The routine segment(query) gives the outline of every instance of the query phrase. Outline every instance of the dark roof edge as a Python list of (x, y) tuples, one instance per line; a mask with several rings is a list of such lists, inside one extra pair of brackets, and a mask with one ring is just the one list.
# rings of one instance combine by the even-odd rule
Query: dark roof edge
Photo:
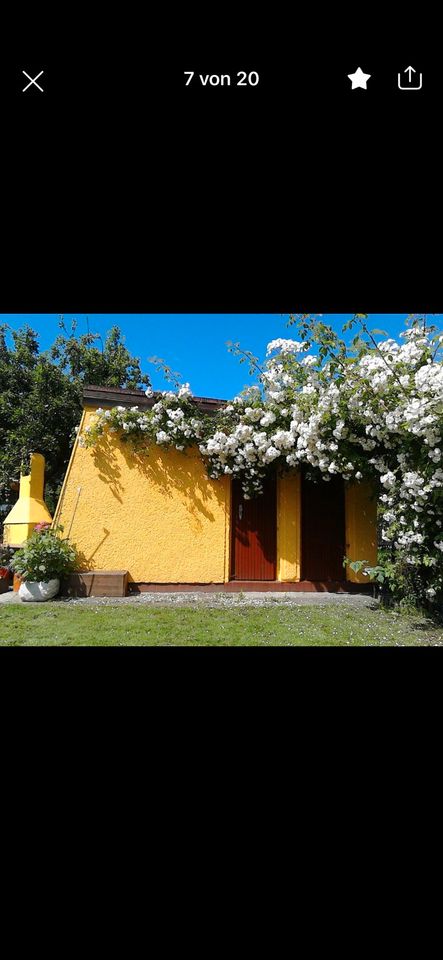
[[(153, 398), (148, 398), (142, 390), (123, 388), (119, 388), (88, 385), (83, 388), (83, 402), (84, 406), (94, 403), (114, 406), (119, 405), (127, 407), (136, 406), (146, 409), (152, 408), (159, 398), (161, 393), (154, 393)], [(202, 412), (206, 412), (215, 411), (223, 407), (228, 401), (214, 398), (198, 397), (192, 397), (193, 400)]]

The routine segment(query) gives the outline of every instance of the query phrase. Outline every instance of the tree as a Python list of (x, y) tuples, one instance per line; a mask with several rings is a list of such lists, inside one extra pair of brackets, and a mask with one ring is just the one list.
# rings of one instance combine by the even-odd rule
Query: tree
[[(75, 436), (75, 429), (81, 420), (83, 384), (90, 383), (102, 386), (119, 386), (136, 387), (150, 384), (149, 377), (141, 371), (140, 360), (129, 354), (117, 325), (112, 328), (100, 348), (95, 345), (102, 340), (98, 334), (76, 335), (77, 325), (74, 320), (69, 331), (61, 317), (60, 326), (62, 332), (48, 351), (40, 353), (37, 333), (27, 325), (16, 331), (9, 328), (7, 324), (0, 325), (0, 502), (7, 504), (16, 498), (13, 481), (17, 481), (21, 471), (26, 470), (30, 454), (35, 451), (44, 454), (46, 462), (46, 478), (45, 497), (50, 511), (54, 511)], [(8, 332), (13, 343), (8, 346)]]
[(99, 334), (88, 333), (77, 336), (77, 321), (72, 319), (70, 329), (66, 326), (62, 315), (59, 324), (62, 333), (56, 339), (49, 352), (49, 356), (81, 389), (84, 384), (92, 384), (102, 386), (136, 388), (150, 385), (149, 375), (141, 373), (140, 359), (132, 356), (125, 345), (119, 327), (114, 325), (108, 333), (104, 342)]

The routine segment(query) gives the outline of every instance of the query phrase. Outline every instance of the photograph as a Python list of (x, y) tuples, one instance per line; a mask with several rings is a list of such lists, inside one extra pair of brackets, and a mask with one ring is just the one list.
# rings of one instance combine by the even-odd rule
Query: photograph
[(159, 646), (363, 646), (443, 645), (443, 573), (443, 333), (442, 314), (37, 314), (0, 314), (0, 645)]

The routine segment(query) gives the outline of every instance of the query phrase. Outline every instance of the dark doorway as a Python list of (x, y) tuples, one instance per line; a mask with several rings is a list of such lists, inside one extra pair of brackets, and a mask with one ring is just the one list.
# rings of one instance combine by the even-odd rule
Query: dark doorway
[(263, 494), (257, 496), (250, 500), (244, 499), (240, 481), (234, 480), (232, 484), (232, 529), (231, 552), (231, 579), (240, 580), (275, 580), (276, 576), (276, 480), (275, 475), (264, 482)]
[(345, 571), (343, 565), (343, 559), (345, 552), (345, 508), (344, 483), (342, 477), (332, 476), (328, 483), (320, 479), (316, 482), (307, 479), (303, 471), (302, 478), (302, 580), (323, 581), (328, 580), (341, 581), (345, 580)]

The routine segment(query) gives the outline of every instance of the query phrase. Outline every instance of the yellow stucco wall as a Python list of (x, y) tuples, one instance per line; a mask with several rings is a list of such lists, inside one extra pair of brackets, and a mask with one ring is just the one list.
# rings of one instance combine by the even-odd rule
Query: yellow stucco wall
[[(83, 569), (127, 569), (132, 581), (160, 583), (222, 583), (230, 579), (230, 535), (231, 483), (228, 477), (215, 481), (209, 478), (197, 448), (182, 453), (173, 449), (151, 448), (148, 455), (135, 453), (131, 446), (120, 441), (117, 436), (107, 434), (95, 449), (83, 448), (76, 440), (54, 520), (64, 525), (64, 535), (70, 537), (80, 552), (80, 563)], [(277, 482), (277, 579), (292, 583), (301, 579), (301, 476), (298, 471), (280, 476)], [(376, 503), (367, 484), (347, 484), (345, 494), (347, 555), (352, 559), (365, 559), (375, 564), (377, 559), (376, 532)], [(96, 408), (90, 407), (84, 411), (80, 432), (88, 425)], [(365, 578), (347, 568), (346, 576), (352, 582), (368, 582)]]
[[(54, 520), (64, 525), (64, 532), (82, 553), (81, 564), (84, 569), (128, 569), (131, 580), (162, 583), (187, 582), (223, 582), (229, 578), (230, 506), (230, 482), (228, 477), (215, 481), (210, 480), (197, 448), (182, 453), (173, 449), (151, 448), (148, 454), (137, 455), (131, 446), (108, 434), (95, 449), (81, 447), (76, 441)], [(81, 430), (87, 425), (95, 409), (89, 408), (84, 411)]]
[(301, 572), (301, 476), (298, 472), (279, 476), (277, 483), (277, 578), (282, 581), (300, 581)]
[[(371, 565), (376, 565), (377, 561), (377, 501), (370, 484), (364, 482), (345, 485), (346, 546), (346, 556), (353, 560), (366, 560)], [(346, 580), (357, 583), (367, 583), (369, 579), (360, 573), (356, 573), (347, 566), (346, 571)]]

